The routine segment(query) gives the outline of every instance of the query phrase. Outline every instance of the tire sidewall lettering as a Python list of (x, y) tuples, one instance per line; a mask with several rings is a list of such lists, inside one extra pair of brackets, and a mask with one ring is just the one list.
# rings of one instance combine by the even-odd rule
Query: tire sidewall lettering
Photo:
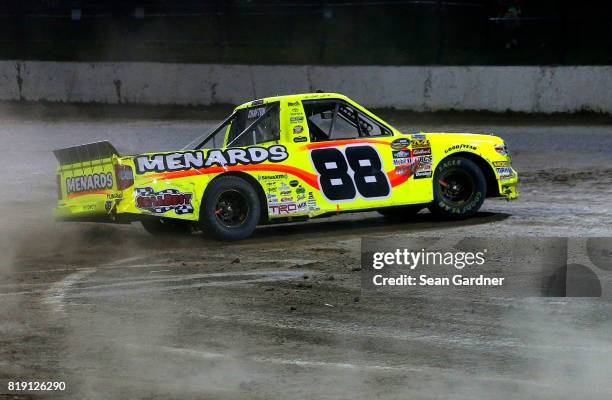
[[(437, 203), (440, 208), (452, 213), (457, 214), (462, 214), (473, 209), (481, 201), (482, 193), (478, 190), (474, 189), (474, 192), (468, 202), (461, 206), (450, 205), (446, 203), (442, 198)], [(437, 172), (441, 172), (447, 169), (452, 167), (456, 168), (460, 168), (463, 164), (462, 160), (458, 159), (454, 159), (452, 160), (446, 160), (440, 163), (438, 167)], [(437, 191), (441, 190), (438, 187)]]

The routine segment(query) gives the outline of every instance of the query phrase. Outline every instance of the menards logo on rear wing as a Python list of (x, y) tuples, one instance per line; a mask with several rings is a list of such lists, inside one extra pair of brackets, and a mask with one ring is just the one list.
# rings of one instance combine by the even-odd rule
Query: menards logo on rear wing
[(115, 148), (107, 141), (102, 141), (53, 151), (60, 165), (57, 170), (58, 204), (56, 211), (56, 218), (60, 220), (101, 221), (112, 220), (111, 208), (113, 204), (111, 200), (120, 195), (121, 191), (133, 184), (132, 168), (118, 164), (119, 154)]

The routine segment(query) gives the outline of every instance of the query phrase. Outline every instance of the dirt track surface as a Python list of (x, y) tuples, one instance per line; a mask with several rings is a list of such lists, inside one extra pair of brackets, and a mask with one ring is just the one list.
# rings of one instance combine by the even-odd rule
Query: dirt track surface
[(458, 223), (434, 222), (427, 213), (408, 223), (392, 223), (374, 213), (347, 215), (299, 224), (262, 227), (252, 238), (235, 244), (221, 244), (199, 236), (164, 239), (150, 237), (139, 225), (56, 224), (50, 219), (55, 193), (53, 148), (108, 138), (118, 147), (145, 150), (177, 148), (216, 122), (203, 120), (18, 119), (5, 116), (1, 129), (2, 185), (6, 197), (0, 208), (3, 216), (0, 263), (0, 381), (64, 380), (69, 390), (49, 398), (268, 399), (272, 398), (419, 399), (458, 398), (609, 399), (612, 388), (608, 375), (612, 365), (611, 302), (600, 300), (423, 296), (407, 292), (402, 296), (372, 297), (360, 293), (360, 239), (365, 236), (403, 237), (416, 236), (498, 236), (502, 247), (506, 236), (608, 236), (612, 235), (612, 127), (585, 123), (565, 126), (552, 119), (532, 125), (516, 120), (493, 125), (486, 121), (413, 122), (392, 114), (392, 123), (404, 130), (494, 132), (504, 137), (513, 153), (513, 163), (522, 177), (520, 201), (488, 200), (478, 217)]

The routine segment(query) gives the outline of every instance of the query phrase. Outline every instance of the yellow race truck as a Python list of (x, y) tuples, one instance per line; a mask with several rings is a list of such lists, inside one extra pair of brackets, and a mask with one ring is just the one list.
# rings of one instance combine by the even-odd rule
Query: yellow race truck
[(55, 215), (58, 220), (128, 223), (139, 220), (149, 232), (156, 234), (185, 233), (197, 228), (219, 239), (234, 240), (250, 236), (258, 224), (295, 221), (347, 212), (376, 210), (391, 219), (407, 219), (425, 207), (442, 218), (455, 219), (469, 217), (477, 212), (487, 197), (518, 198), (516, 187), (518, 178), (503, 140), (493, 135), (443, 133), (401, 133), (369, 111), (343, 95), (332, 93), (312, 93), (265, 98), (241, 105), (215, 129), (181, 150), (168, 152), (120, 155), (109, 142), (92, 143), (54, 151), (60, 165), (57, 170), (58, 200)]

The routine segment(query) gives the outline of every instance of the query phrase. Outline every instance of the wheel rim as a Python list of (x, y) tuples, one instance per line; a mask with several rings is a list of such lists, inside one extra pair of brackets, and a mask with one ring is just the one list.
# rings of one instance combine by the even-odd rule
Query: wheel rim
[(471, 175), (465, 171), (461, 170), (451, 170), (442, 175), (438, 180), (440, 187), (440, 191), (443, 198), (446, 202), (457, 205), (462, 204), (470, 200), (474, 193), (475, 183)]
[(243, 224), (247, 219), (249, 211), (249, 207), (247, 199), (239, 190), (228, 190), (221, 193), (218, 198), (215, 208), (215, 215), (219, 223), (226, 227), (231, 228), (237, 227)]

